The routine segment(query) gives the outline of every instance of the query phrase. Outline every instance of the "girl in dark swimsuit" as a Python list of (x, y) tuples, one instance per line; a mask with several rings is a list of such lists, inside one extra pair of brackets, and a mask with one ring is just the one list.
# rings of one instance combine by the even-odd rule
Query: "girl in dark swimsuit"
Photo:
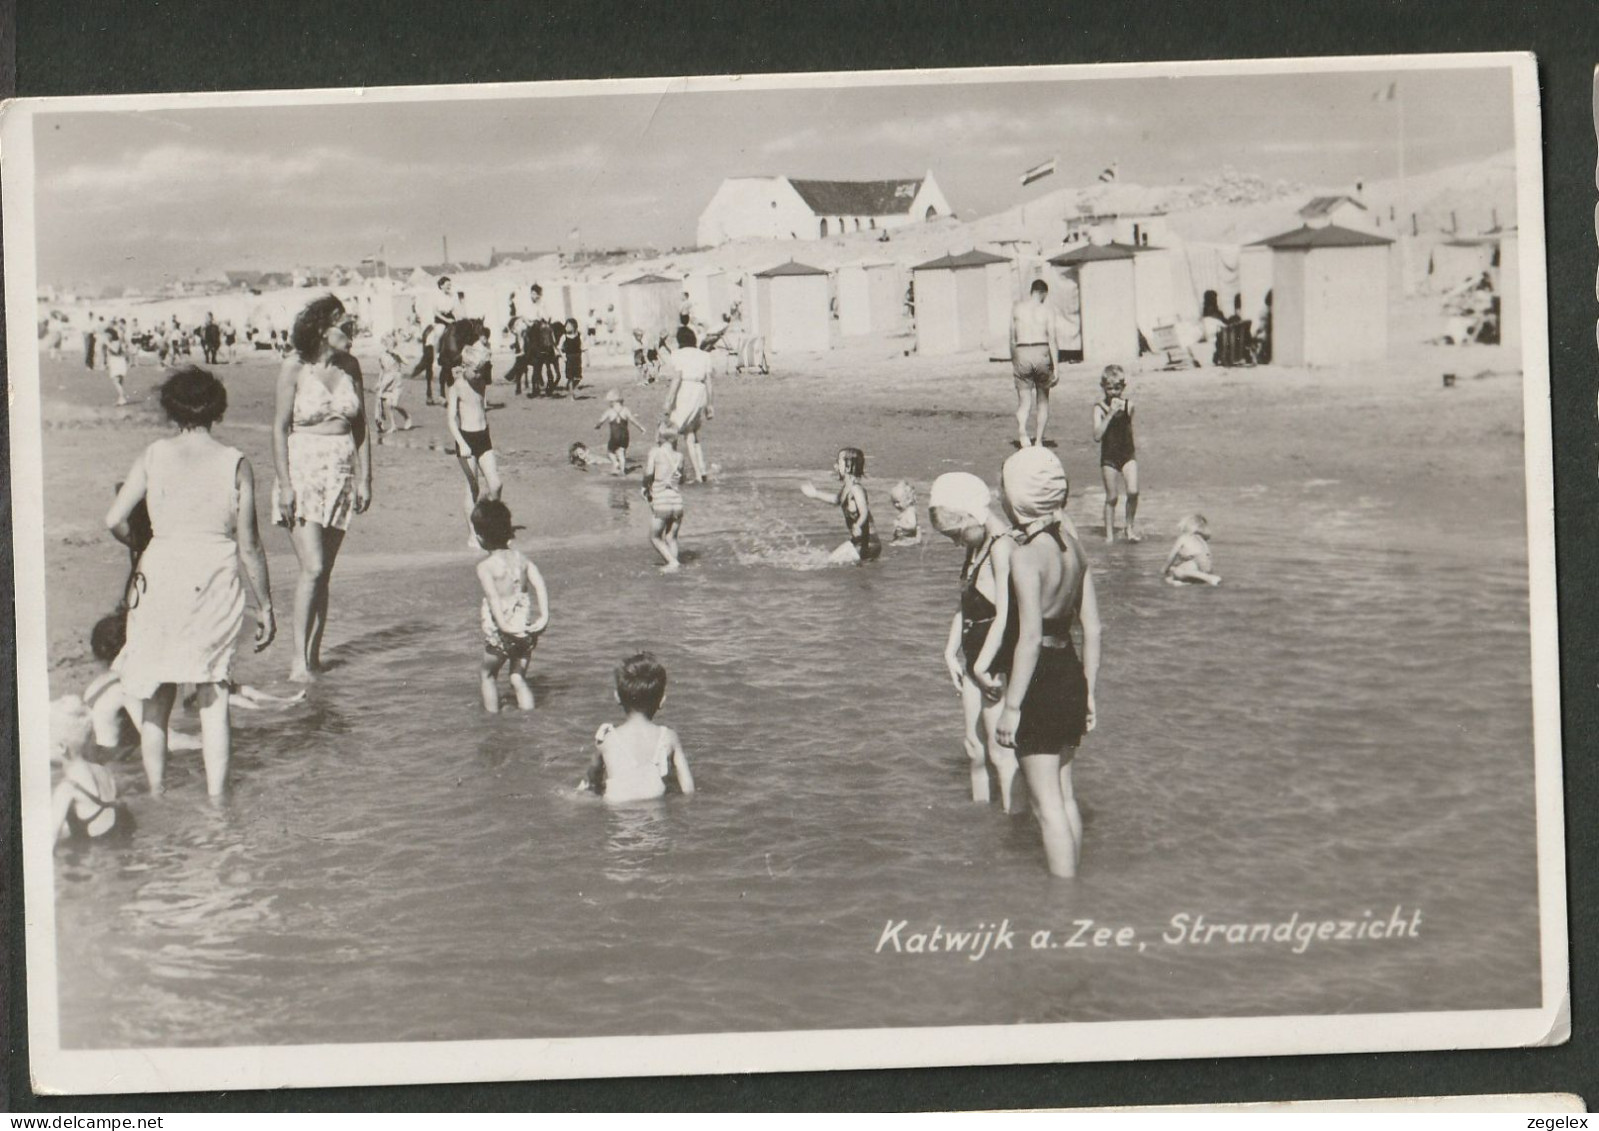
[(806, 481), (800, 489), (809, 498), (839, 506), (849, 532), (849, 539), (834, 550), (829, 557), (830, 564), (846, 564), (873, 561), (881, 555), (881, 542), (873, 531), (871, 514), (866, 491), (861, 482), (865, 474), (865, 455), (859, 448), (840, 449), (834, 468), (841, 484), (837, 495), (830, 498)]
[[(1033, 811), (1040, 825), (1049, 870), (1056, 876), (1075, 876), (1080, 855), (1082, 827), (1071, 779), (1071, 762), (1083, 735), (1095, 726), (1094, 693), (1100, 649), (1100, 622), (1092, 581), (1085, 556), (1074, 534), (1062, 524), (1069, 484), (1058, 459), (1044, 448), (1027, 448), (1007, 460), (1002, 473), (1002, 498), (1015, 545), (1009, 556), (1008, 593), (1017, 632), (1002, 709), (996, 728), (996, 742), (1015, 749), (1026, 779)], [(1083, 653), (1079, 659), (1070, 634), (1073, 620), (1082, 623)]]
[(1103, 399), (1093, 405), (1093, 435), (1101, 445), (1100, 462), (1105, 492), (1104, 515), (1106, 542), (1114, 541), (1114, 518), (1116, 506), (1124, 488), (1126, 496), (1125, 531), (1128, 542), (1142, 541), (1136, 522), (1139, 499), (1138, 467), (1133, 436), (1133, 407), (1126, 396), (1126, 378), (1122, 366), (1110, 365), (1105, 368), (1101, 380)]
[(991, 512), (989, 487), (973, 474), (959, 472), (943, 474), (933, 482), (928, 515), (935, 529), (966, 549), (960, 607), (952, 620), (944, 655), (949, 674), (963, 702), (963, 741), (970, 764), (972, 801), (987, 804), (990, 800), (989, 764), (993, 766), (1004, 810), (1011, 812), (1012, 786), (1019, 766), (1014, 751), (995, 743), (995, 730), (1002, 703), (1003, 681), (1014, 646), (1016, 631), (1014, 618), (1009, 616), (1008, 557), (1013, 544), (1005, 537), (1010, 527)]

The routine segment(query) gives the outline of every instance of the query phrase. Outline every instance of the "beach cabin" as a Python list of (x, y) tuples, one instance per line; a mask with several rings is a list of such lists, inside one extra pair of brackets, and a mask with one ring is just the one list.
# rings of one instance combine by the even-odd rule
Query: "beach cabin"
[(898, 332), (904, 325), (906, 281), (901, 270), (891, 262), (863, 262), (840, 267), (836, 273), (836, 290), (840, 331), (846, 337)]
[(760, 325), (770, 351), (778, 353), (793, 351), (825, 351), (831, 347), (831, 317), (828, 273), (822, 269), (792, 261), (755, 274)]
[(975, 249), (958, 255), (947, 255), (912, 267), (915, 305), (915, 327), (918, 353), (941, 355), (980, 349), (1008, 351), (1010, 309), (1013, 303), (1012, 261), (1007, 258)]
[(1273, 305), (1272, 344), (1274, 363), (1285, 365), (1320, 366), (1375, 360), (1386, 357), (1389, 304), (1389, 252), (1391, 239), (1333, 225), (1301, 228), (1258, 242), (1272, 251)]
[(1135, 261), (1137, 254), (1131, 247), (1114, 243), (1103, 245), (1085, 243), (1048, 260), (1075, 283), (1078, 291), (1078, 317), (1083, 362), (1099, 364), (1135, 359), (1139, 353), (1138, 305)]
[(646, 342), (653, 346), (655, 335), (674, 332), (679, 323), (682, 288), (681, 281), (654, 274), (646, 274), (620, 284), (620, 306), (623, 335), (629, 337), (636, 328), (644, 331)]

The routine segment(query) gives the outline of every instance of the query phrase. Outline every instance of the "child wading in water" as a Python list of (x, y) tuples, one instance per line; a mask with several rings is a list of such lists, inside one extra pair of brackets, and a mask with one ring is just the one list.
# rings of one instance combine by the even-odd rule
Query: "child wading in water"
[(861, 482), (865, 474), (865, 454), (858, 448), (840, 449), (835, 465), (835, 472), (841, 484), (836, 496), (829, 497), (807, 481), (801, 485), (801, 492), (808, 498), (837, 506), (841, 509), (849, 534), (849, 539), (837, 547), (829, 556), (829, 564), (846, 564), (871, 561), (880, 556), (882, 548), (879, 538), (873, 531), (871, 514), (866, 491)]
[(534, 710), (534, 696), (525, 676), (529, 660), (549, 620), (547, 589), (538, 568), (510, 543), (514, 532), (509, 508), (497, 500), (484, 500), (472, 512), (472, 523), (480, 544), (491, 553), (476, 570), (484, 593), (480, 616), (485, 650), (481, 670), (481, 689), (485, 710), (495, 714), (501, 709), (497, 681), (500, 667), (509, 661), (509, 680), (520, 710)]
[(499, 499), (502, 487), (489, 430), (485, 397), (487, 385), (490, 379), (488, 333), (485, 329), (483, 337), (462, 349), (459, 379), (451, 382), (446, 397), (447, 424), (466, 483), (464, 506), (469, 526), (468, 548), (477, 548), (473, 518), (475, 506), (481, 501)]
[(643, 494), (652, 510), (650, 542), (663, 559), (662, 572), (677, 572), (680, 568), (678, 536), (684, 515), (684, 502), (680, 489), (684, 458), (677, 449), (678, 433), (670, 424), (663, 423), (656, 429), (656, 446), (650, 450), (643, 467)]
[(1125, 372), (1120, 365), (1109, 365), (1104, 370), (1100, 382), (1104, 398), (1093, 405), (1093, 436), (1101, 444), (1100, 463), (1105, 492), (1104, 525), (1106, 542), (1114, 541), (1114, 509), (1124, 486), (1126, 491), (1125, 534), (1129, 543), (1143, 540), (1136, 524), (1138, 501), (1138, 469), (1132, 428), (1134, 410), (1126, 396)]
[(613, 474), (619, 476), (625, 475), (627, 470), (627, 451), (630, 444), (630, 426), (644, 429), (644, 425), (625, 404), (620, 390), (612, 389), (605, 395), (609, 405), (594, 428), (609, 427), (606, 448), (613, 466)]
[(385, 434), (414, 428), (409, 413), (399, 407), (405, 369), (403, 360), (398, 352), (398, 334), (394, 330), (384, 335), (379, 360), (379, 375), (376, 391), (378, 405), (375, 420), (378, 442), (382, 443)]
[(895, 546), (907, 546), (920, 544), (921, 536), (916, 508), (916, 491), (908, 482), (901, 480), (890, 491), (890, 501), (897, 512), (892, 534), (891, 544)]
[(1202, 514), (1191, 514), (1180, 521), (1178, 528), (1178, 537), (1171, 550), (1163, 571), (1164, 580), (1174, 585), (1192, 582), (1215, 586), (1221, 584), (1221, 578), (1213, 572), (1213, 559), (1209, 540), (1210, 534), (1207, 520)]
[(675, 770), (677, 784), (684, 795), (694, 793), (694, 782), (678, 735), (671, 729), (652, 722), (664, 702), (667, 679), (666, 671), (651, 653), (642, 652), (625, 659), (615, 671), (616, 698), (627, 716), (620, 725), (603, 724), (595, 734), (596, 755), (580, 787), (604, 796), (610, 803), (654, 799), (665, 795), (667, 775)]
[(68, 838), (98, 838), (132, 827), (119, 801), (115, 778), (108, 768), (89, 758), (96, 749), (93, 721), (87, 708), (77, 696), (67, 696), (52, 703), (50, 724), (53, 757), (61, 759), (62, 775), (52, 794), (52, 822), (57, 840)]

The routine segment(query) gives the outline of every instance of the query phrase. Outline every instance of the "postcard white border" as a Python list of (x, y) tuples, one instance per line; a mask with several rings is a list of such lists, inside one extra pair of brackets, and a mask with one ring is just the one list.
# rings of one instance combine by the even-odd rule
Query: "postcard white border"
[[(13, 100), (0, 111), (0, 198), (4, 219), (16, 603), (16, 633), (31, 1080), (40, 1093), (101, 1093), (596, 1077), (1511, 1047), (1566, 1040), (1568, 971), (1551, 429), (1539, 99), (1535, 58), (1525, 52), (1184, 62), (575, 81), (535, 84), (268, 91)], [(1476, 68), (1510, 68), (1516, 132), (1526, 473), (1542, 1005), (1536, 1009), (1458, 1012), (1183, 1020), (486, 1041), (76, 1051), (59, 1048), (53, 840), (49, 824), (48, 701), (41, 399), (37, 343), (30, 332), (37, 306), (34, 218), (33, 119), (37, 114), (255, 106), (425, 102), (821, 87), (1008, 82)]]

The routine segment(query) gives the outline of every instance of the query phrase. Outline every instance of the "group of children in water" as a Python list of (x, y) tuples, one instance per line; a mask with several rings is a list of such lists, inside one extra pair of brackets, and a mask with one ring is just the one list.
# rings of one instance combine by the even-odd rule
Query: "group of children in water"
[[(487, 428), (488, 342), (478, 340), (465, 348), (447, 399), (447, 422), (466, 474), (471, 546), (487, 553), (475, 568), (482, 591), (480, 688), (484, 709), (500, 711), (499, 675), (505, 669), (518, 708), (536, 707), (527, 667), (550, 618), (547, 586), (536, 565), (512, 545), (514, 526), (510, 510), (500, 498), (501, 485)], [(653, 721), (665, 698), (666, 671), (651, 654), (640, 653), (625, 659), (615, 672), (616, 698), (625, 715), (622, 724), (602, 726), (595, 739), (597, 753), (581, 787), (616, 801), (660, 797), (673, 777), (684, 794), (695, 787), (678, 735)], [(136, 705), (119, 694), (108, 666), (79, 699), (69, 695), (52, 706), (52, 743), (64, 769), (53, 799), (58, 835), (102, 835), (115, 829), (122, 811), (114, 778), (92, 751), (114, 749)], [(1113, 541), (1116, 504), (1124, 493), (1126, 539), (1141, 541), (1137, 526), (1137, 464), (1132, 432), (1133, 413), (1122, 368), (1112, 365), (1101, 376), (1101, 397), (1093, 407), (1093, 433), (1099, 442), (1105, 489), (1105, 537)], [(829, 554), (829, 564), (871, 563), (883, 553), (865, 486), (866, 454), (850, 446), (839, 451), (833, 468), (840, 486), (829, 494), (804, 481), (799, 488), (807, 498), (840, 508), (848, 538)], [(653, 511), (650, 540), (670, 573), (680, 568), (677, 534), (684, 514), (680, 487), (684, 457), (676, 450), (677, 430), (663, 421), (643, 465), (643, 493)], [(1178, 536), (1161, 570), (1170, 584), (1218, 584), (1205, 516), (1194, 514), (1181, 519)], [(592, 457), (581, 442), (571, 446), (571, 461), (584, 467), (608, 464), (613, 475), (626, 475), (632, 428), (646, 428), (614, 388), (596, 427), (607, 431), (606, 458)], [(402, 370), (395, 343), (385, 341), (378, 385), (378, 433), (411, 427), (409, 417), (394, 404)], [(902, 479), (889, 492), (896, 513), (890, 545), (909, 546), (921, 543), (914, 488)], [(91, 644), (95, 655), (107, 664), (121, 647), (112, 616), (97, 624)], [(244, 707), (286, 706), (299, 700), (238, 688), (233, 701)], [(171, 748), (198, 747), (198, 740), (174, 733)]]

